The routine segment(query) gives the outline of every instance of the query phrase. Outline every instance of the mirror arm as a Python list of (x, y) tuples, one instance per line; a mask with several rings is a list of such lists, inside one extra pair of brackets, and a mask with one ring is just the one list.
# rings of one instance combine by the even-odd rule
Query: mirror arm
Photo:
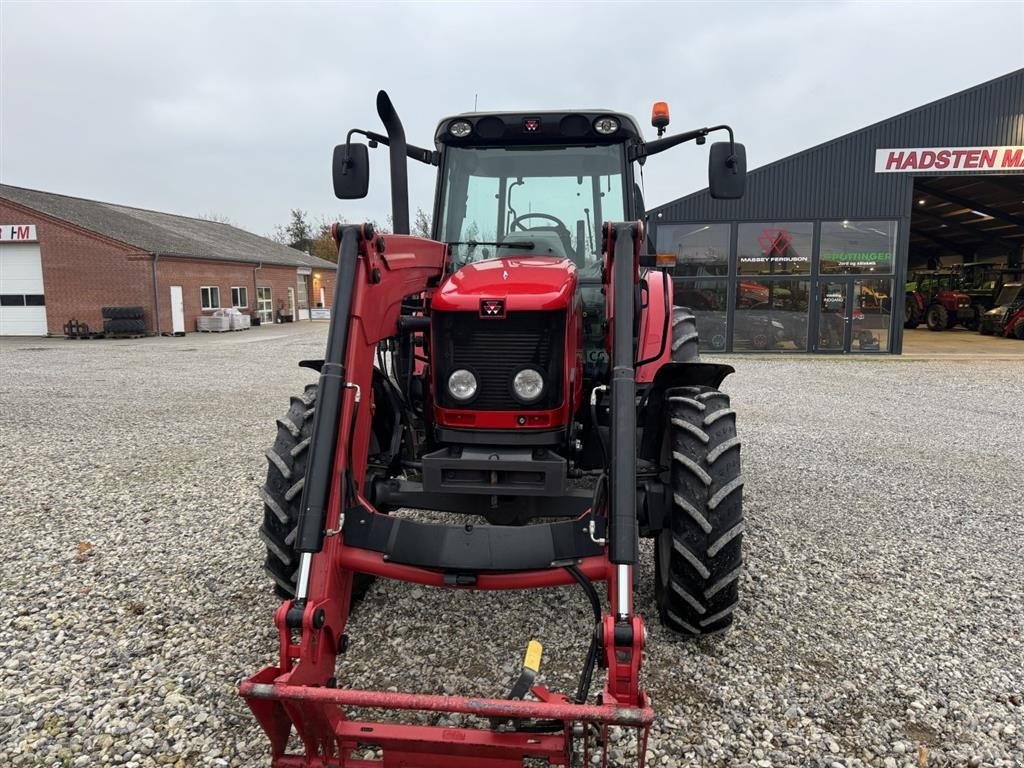
[[(730, 146), (734, 144), (733, 132), (730, 126), (724, 125), (697, 129), (680, 134), (654, 140), (635, 147), (631, 153), (630, 160), (641, 160), (647, 157), (664, 151), (680, 144), (693, 140), (700, 144), (705, 144), (706, 136), (713, 131), (720, 130), (726, 130), (729, 134)], [(735, 156), (731, 155), (729, 161), (730, 167), (735, 166)]]
[(726, 162), (727, 166), (735, 172), (736, 165), (734, 133), (731, 127), (725, 124), (705, 129), (706, 132), (721, 130), (728, 131), (730, 148), (730, 155)]
[[(438, 166), (440, 159), (440, 153), (408, 144), (405, 152), (408, 157), (428, 165)], [(351, 129), (348, 133), (346, 139), (346, 145), (350, 144), (353, 133), (367, 137), (370, 148), (374, 148), (379, 144), (390, 147), (390, 142), (386, 136), (370, 131), (366, 131), (359, 129)]]

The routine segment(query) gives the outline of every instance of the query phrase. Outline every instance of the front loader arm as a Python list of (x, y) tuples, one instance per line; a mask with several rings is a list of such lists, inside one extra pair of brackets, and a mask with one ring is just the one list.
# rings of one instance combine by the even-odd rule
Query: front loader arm
[[(341, 525), (343, 510), (360, 502), (368, 455), (368, 440), (355, 438), (371, 434), (373, 361), (378, 341), (397, 334), (402, 299), (436, 285), (443, 273), (446, 255), (445, 244), (408, 236), (375, 235), (372, 225), (334, 227), (335, 240), (339, 243), (338, 272), (327, 351), (320, 373), (319, 398), (311, 439), (297, 535), (297, 549), (301, 553), (296, 600), (281, 607), (276, 617), (281, 638), (281, 670), (292, 684), (323, 684), (332, 676), (342, 627), (347, 619), (351, 581), (351, 574), (331, 567)], [(292, 630), (302, 630), (299, 646), (291, 642)]]

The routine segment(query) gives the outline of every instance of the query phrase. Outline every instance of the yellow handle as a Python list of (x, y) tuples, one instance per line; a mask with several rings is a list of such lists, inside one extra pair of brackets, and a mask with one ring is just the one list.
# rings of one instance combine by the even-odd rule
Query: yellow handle
[(529, 669), (536, 673), (539, 671), (543, 649), (542, 644), (536, 640), (529, 641), (523, 665), (524, 669)]

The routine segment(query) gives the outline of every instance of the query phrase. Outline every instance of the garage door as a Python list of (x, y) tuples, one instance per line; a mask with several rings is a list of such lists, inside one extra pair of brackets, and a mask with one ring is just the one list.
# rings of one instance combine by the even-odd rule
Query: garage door
[(5, 243), (0, 246), (0, 335), (45, 335), (47, 331), (46, 315), (39, 243)]

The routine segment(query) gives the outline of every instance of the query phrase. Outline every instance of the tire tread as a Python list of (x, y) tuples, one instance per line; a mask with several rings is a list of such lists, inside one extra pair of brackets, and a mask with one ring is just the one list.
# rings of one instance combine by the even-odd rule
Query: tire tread
[[(741, 442), (736, 433), (736, 415), (726, 394), (708, 387), (674, 387), (665, 391), (666, 414), (669, 432), (662, 464), (668, 466), (672, 484), (673, 507), (670, 526), (658, 536), (663, 538), (656, 547), (655, 590), (661, 624), (683, 637), (698, 637), (721, 633), (731, 625), (737, 605), (742, 574), (742, 543), (744, 527), (742, 511), (743, 478), (740, 469)], [(667, 567), (661, 562), (663, 557), (668, 559)]]

